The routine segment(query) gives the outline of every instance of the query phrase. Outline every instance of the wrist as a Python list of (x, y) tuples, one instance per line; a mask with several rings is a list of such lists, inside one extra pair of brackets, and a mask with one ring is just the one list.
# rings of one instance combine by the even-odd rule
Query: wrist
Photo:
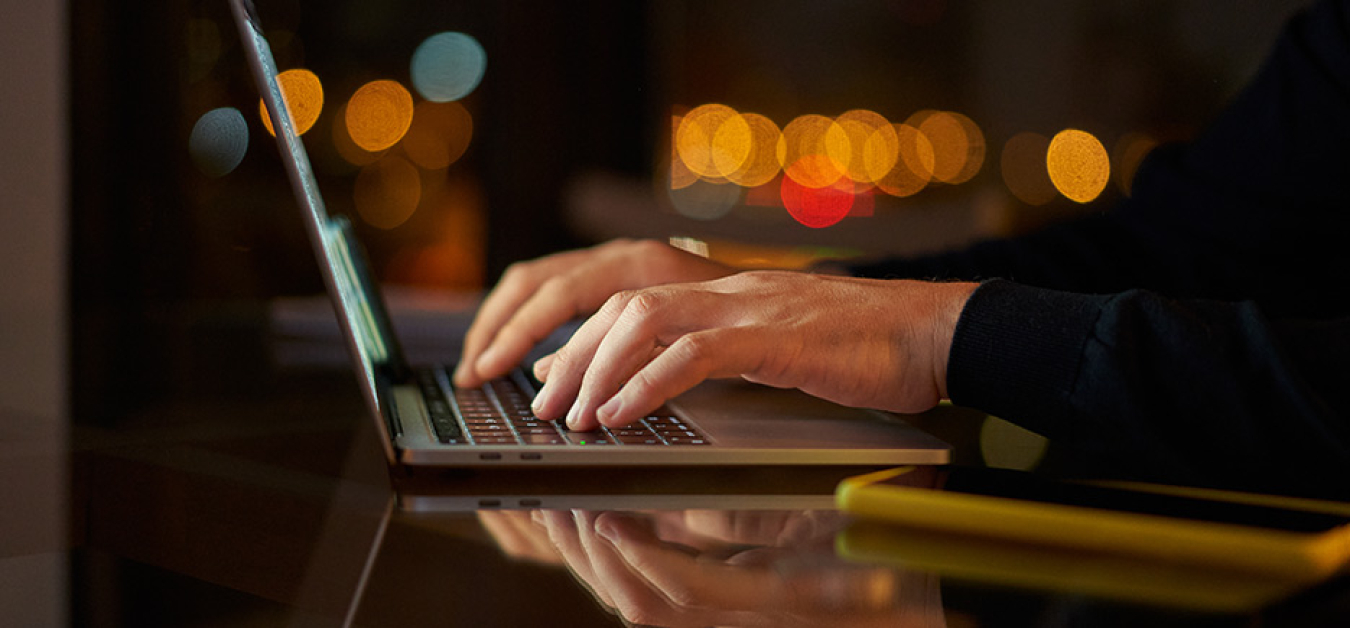
[(970, 282), (931, 283), (934, 298), (930, 332), (930, 347), (933, 369), (933, 379), (940, 399), (948, 399), (947, 373), (951, 350), (956, 328), (966, 304), (979, 284)]

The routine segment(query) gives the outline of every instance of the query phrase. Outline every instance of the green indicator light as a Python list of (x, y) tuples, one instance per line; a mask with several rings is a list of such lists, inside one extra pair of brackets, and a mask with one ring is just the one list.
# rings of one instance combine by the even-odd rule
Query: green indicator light
[(583, 445), (587, 444), (587, 441), (583, 440), (579, 442)]

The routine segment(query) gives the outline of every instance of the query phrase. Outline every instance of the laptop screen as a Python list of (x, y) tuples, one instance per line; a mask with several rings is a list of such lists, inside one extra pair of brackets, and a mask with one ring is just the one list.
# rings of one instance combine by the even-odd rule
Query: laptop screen
[(308, 156), (287, 109), (283, 107), (284, 97), (277, 77), (278, 71), (251, 0), (231, 0), (231, 6), (262, 100), (275, 129), (279, 150), (298, 204), (302, 210), (308, 235), (342, 328), (368, 404), (383, 416), (383, 403), (376, 382), (383, 376), (402, 378), (406, 367), (388, 316), (350, 223), (344, 216), (329, 216), (319, 191)]

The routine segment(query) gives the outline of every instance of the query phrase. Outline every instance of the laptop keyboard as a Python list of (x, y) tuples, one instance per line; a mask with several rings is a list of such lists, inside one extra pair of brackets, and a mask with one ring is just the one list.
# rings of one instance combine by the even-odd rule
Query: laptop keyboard
[(663, 407), (650, 416), (622, 428), (601, 427), (594, 431), (571, 431), (560, 421), (545, 421), (533, 416), (529, 395), (512, 379), (497, 379), (475, 389), (453, 388), (444, 370), (425, 369), (417, 372), (417, 380), (426, 401), (432, 425), (441, 443), (451, 445), (564, 445), (587, 446), (697, 446), (710, 444), (704, 434)]

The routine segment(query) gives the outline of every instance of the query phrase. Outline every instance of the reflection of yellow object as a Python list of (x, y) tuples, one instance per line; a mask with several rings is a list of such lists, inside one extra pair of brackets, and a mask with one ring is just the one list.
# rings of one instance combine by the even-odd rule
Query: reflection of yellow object
[(404, 223), (416, 210), (421, 198), (421, 181), (418, 169), (406, 160), (394, 155), (388, 155), (363, 168), (356, 178), (354, 189), (354, 199), (357, 211), (365, 222), (380, 229), (391, 229)]
[[(302, 135), (314, 125), (321, 113), (324, 102), (322, 83), (318, 77), (307, 69), (292, 69), (279, 74), (277, 78), (288, 111), (297, 135)], [(260, 99), (259, 108), (262, 121), (269, 134), (275, 136), (275, 131), (264, 103)]]
[(347, 129), (352, 140), (364, 150), (373, 152), (387, 149), (402, 139), (412, 123), (414, 107), (410, 92), (397, 81), (377, 80), (363, 85), (348, 101), (346, 116)]
[(1087, 203), (1098, 198), (1110, 179), (1109, 155), (1099, 140), (1089, 133), (1073, 129), (1060, 131), (1052, 140), (1045, 160), (1050, 178), (1061, 194), (1078, 203)]
[[(861, 518), (909, 528), (1039, 547), (1047, 552), (1069, 550), (1168, 563), (1177, 568), (1201, 569), (1305, 583), (1326, 577), (1350, 561), (1350, 504), (1222, 491), (1132, 483), (1088, 483), (1056, 482), (1025, 474), (988, 476), (988, 469), (952, 468), (940, 491), (904, 481), (912, 467), (852, 477), (841, 482), (835, 494), (840, 508)], [(1259, 527), (1241, 520), (1257, 520), (1274, 525), (1282, 521), (1296, 521), (1303, 531)], [(1046, 492), (1067, 503), (1011, 498), (1002, 494), (1037, 495)], [(991, 494), (959, 491), (971, 485), (992, 485)], [(1125, 510), (1145, 503), (1168, 515)], [(1233, 512), (1235, 505), (1252, 505), (1269, 510)], [(1212, 512), (1217, 520), (1191, 519)], [(1094, 507), (1068, 504), (1107, 504)]]

